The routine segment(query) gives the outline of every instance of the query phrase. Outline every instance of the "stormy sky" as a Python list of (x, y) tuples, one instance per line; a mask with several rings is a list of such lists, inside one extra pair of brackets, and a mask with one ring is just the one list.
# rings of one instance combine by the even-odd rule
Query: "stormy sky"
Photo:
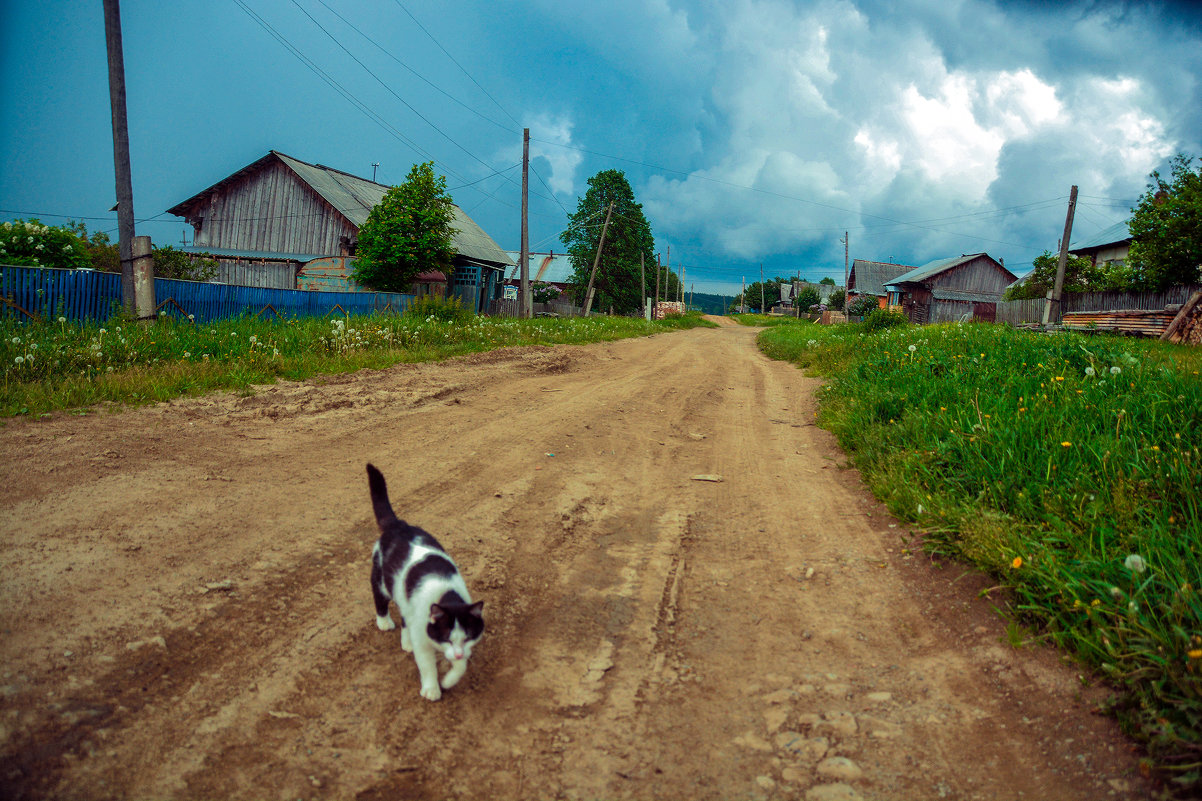
[[(733, 292), (760, 274), (843, 279), (845, 231), (852, 257), (916, 265), (961, 253), (989, 252), (1020, 275), (1061, 237), (1070, 185), (1080, 186), (1075, 242), (1127, 217), (1152, 172), (1179, 152), (1202, 155), (1202, 12), (1189, 3), (1084, 2), (1051, 4), (944, 0), (832, 2), (613, 0), (608, 3), (399, 0), (123, 0), (122, 11), (137, 232), (174, 245), (191, 229), (165, 210), (273, 150), (383, 182), (399, 183), (415, 162), (434, 160), (458, 203), (505, 249), (519, 247), (521, 128), (532, 129), (531, 250), (563, 250), (558, 238), (589, 177), (606, 168), (624, 170), (652, 226), (657, 247), (700, 291)], [(0, 2), (0, 219), (85, 220), (90, 230), (115, 230), (112, 142), (101, 2)]]

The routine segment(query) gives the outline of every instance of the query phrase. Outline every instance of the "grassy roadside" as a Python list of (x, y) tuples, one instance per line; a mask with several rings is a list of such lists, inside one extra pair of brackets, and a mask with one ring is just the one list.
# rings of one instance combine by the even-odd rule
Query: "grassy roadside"
[(1157, 342), (1066, 334), (1042, 336), (998, 326), (967, 324), (895, 327), (869, 334), (862, 325), (824, 326), (801, 323), (770, 328), (758, 336), (762, 351), (831, 378), (821, 397), (819, 422), (837, 436), (877, 496), (899, 517), (926, 531), (927, 548), (973, 561), (1013, 590), (1014, 615), (1103, 676), (1116, 691), (1110, 710), (1148, 750), (1148, 766), (1186, 794), (1202, 789), (1202, 424), (1202, 351)]
[(0, 418), (18, 415), (38, 415), (107, 402), (126, 404), (148, 403), (223, 389), (238, 390), (284, 378), (294, 380), (367, 368), (382, 369), (398, 363), (432, 361), (504, 347), (529, 345), (584, 344), (709, 325), (696, 314), (656, 321), (615, 317), (514, 319), (478, 317), (453, 310), (444, 319), (436, 315), (364, 316), (275, 320), (246, 317), (197, 326), (185, 319), (165, 317), (147, 326), (117, 319), (104, 325), (71, 323), (63, 319), (28, 323), (9, 318), (0, 321)]

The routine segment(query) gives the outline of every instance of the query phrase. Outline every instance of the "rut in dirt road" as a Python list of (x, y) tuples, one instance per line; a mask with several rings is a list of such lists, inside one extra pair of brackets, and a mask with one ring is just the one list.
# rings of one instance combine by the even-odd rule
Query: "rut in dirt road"
[[(0, 780), (10, 798), (529, 798), (1080, 799), (1148, 797), (1131, 748), (1109, 721), (1090, 712), (1099, 699), (1055, 653), (1002, 646), (1003, 626), (978, 593), (986, 582), (954, 564), (938, 568), (912, 550), (913, 536), (868, 495), (829, 435), (813, 424), (816, 380), (757, 353), (752, 329), (723, 326), (592, 346), (503, 350), (440, 364), (397, 367), (107, 414), (12, 422), (0, 432), (8, 462), (0, 492), (4, 714), (0, 726)], [(420, 698), (416, 667), (394, 633), (377, 631), (368, 578), (376, 529), (363, 476), (366, 461), (383, 469), (397, 514), (434, 534), (458, 563), (474, 599), (485, 600), (486, 629), (462, 681), (435, 704)]]

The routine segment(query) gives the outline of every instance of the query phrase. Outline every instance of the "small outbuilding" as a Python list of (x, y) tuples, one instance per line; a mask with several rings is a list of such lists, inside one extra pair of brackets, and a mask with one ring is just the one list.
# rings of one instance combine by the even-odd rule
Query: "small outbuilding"
[(978, 253), (937, 260), (894, 277), (885, 283), (888, 306), (900, 306), (912, 323), (934, 323), (973, 319), (994, 322), (996, 318), (996, 307), (1006, 288), (1017, 279), (1003, 264), (984, 253)]

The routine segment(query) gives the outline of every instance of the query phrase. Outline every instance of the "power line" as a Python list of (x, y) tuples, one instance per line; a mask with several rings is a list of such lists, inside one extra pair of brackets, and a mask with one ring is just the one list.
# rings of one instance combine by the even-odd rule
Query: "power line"
[(420, 22), (405, 6), (400, 0), (394, 0), (397, 4), (435, 45), (482, 91), (514, 124), (520, 128), (521, 124), (481, 85)]

